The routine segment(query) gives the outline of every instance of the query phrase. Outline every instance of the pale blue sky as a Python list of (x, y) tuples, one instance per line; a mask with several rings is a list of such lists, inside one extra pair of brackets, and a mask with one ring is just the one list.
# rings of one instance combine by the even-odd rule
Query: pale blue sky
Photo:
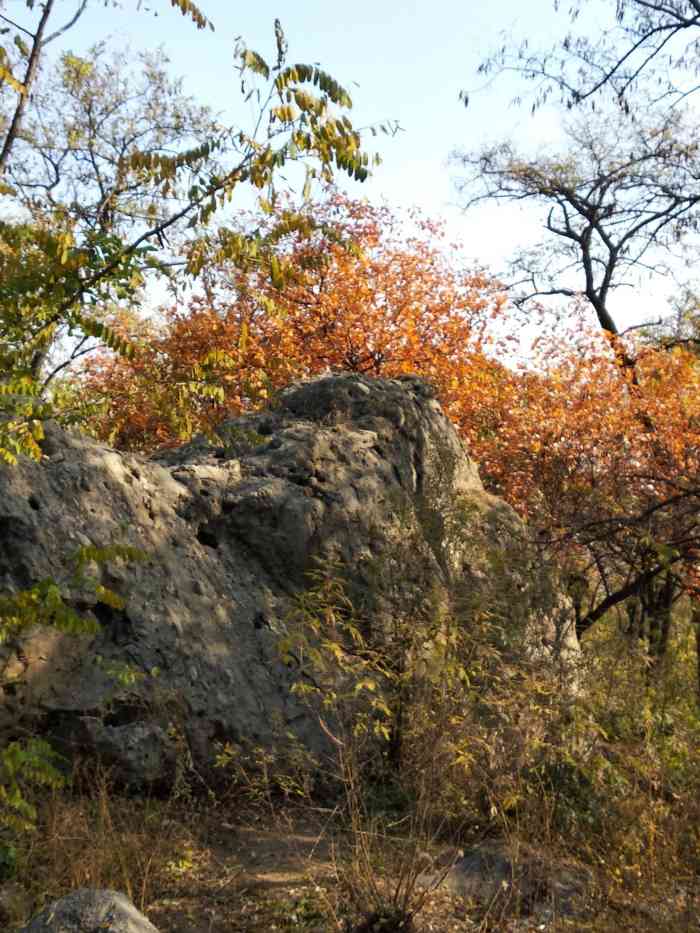
[[(487, 141), (510, 136), (528, 148), (557, 145), (558, 116), (546, 112), (533, 121), (527, 108), (511, 108), (509, 101), (523, 87), (503, 78), (474, 96), (466, 110), (457, 98), (461, 88), (477, 89), (482, 82), (475, 70), (484, 56), (500, 44), (503, 30), (542, 46), (561, 33), (567, 20), (553, 11), (553, 0), (507, 0), (465, 3), (461, 0), (357, 0), (335, 3), (322, 0), (301, 0), (286, 4), (269, 0), (200, 0), (199, 6), (215, 25), (215, 32), (199, 31), (163, 0), (148, 0), (138, 12), (136, 0), (125, 0), (120, 11), (93, 0), (79, 25), (66, 36), (65, 45), (79, 52), (108, 33), (117, 45), (129, 43), (135, 48), (154, 48), (162, 44), (171, 59), (173, 73), (184, 77), (187, 90), (222, 114), (224, 122), (236, 123), (242, 115), (232, 55), (235, 36), (241, 35), (249, 47), (274, 58), (273, 21), (279, 16), (288, 39), (290, 61), (318, 62), (351, 91), (355, 103), (353, 119), (357, 126), (396, 119), (405, 130), (394, 139), (367, 139), (368, 148), (379, 148), (384, 161), (370, 180), (352, 191), (373, 200), (385, 198), (392, 204), (406, 207), (416, 204), (447, 221), (451, 233), (463, 243), (466, 255), (498, 272), (514, 248), (540, 239), (541, 216), (515, 207), (489, 205), (464, 214), (456, 204), (458, 198), (451, 180), (457, 170), (446, 165), (453, 148), (475, 148)], [(631, 323), (653, 309), (637, 299), (632, 307), (623, 307), (623, 324)], [(593, 23), (601, 4), (596, 0), (587, 13)], [(10, 0), (7, 8), (16, 7), (24, 7), (24, 0)], [(73, 6), (64, 0), (66, 12)]]
[[(467, 222), (453, 203), (456, 198), (446, 163), (450, 150), (510, 134), (532, 138), (535, 126), (526, 112), (507, 106), (516, 89), (502, 81), (489, 91), (475, 96), (466, 110), (458, 99), (459, 89), (480, 84), (474, 72), (483, 55), (498, 43), (500, 32), (507, 27), (520, 34), (528, 29), (546, 33), (548, 22), (556, 26), (551, 0), (529, 0), (525, 16), (522, 3), (511, 0), (497, 4), (467, 4), (453, 0), (356, 0), (340, 3), (306, 0), (285, 4), (268, 0), (239, 3), (223, 0), (201, 0), (199, 6), (215, 24), (215, 33), (197, 30), (164, 0), (150, 0), (148, 6), (159, 13), (137, 12), (135, 0), (125, 0), (123, 11), (106, 8), (94, 1), (80, 23), (66, 38), (66, 44), (78, 52), (109, 32), (116, 44), (130, 43), (134, 48), (152, 48), (162, 44), (170, 57), (174, 73), (184, 76), (188, 91), (223, 114), (224, 123), (242, 119), (232, 54), (235, 36), (242, 35), (249, 47), (274, 58), (273, 21), (279, 16), (288, 39), (290, 61), (319, 62), (352, 92), (355, 125), (363, 126), (389, 119), (398, 121), (404, 131), (394, 139), (367, 137), (367, 148), (380, 150), (384, 161), (370, 181), (352, 189), (372, 199), (383, 197), (399, 205), (419, 204), (432, 214), (450, 217), (452, 227), (464, 237), (466, 252), (483, 262), (500, 266), (509, 240), (515, 245), (517, 238), (512, 216), (505, 226), (500, 214), (517, 215), (514, 211), (489, 209), (476, 223)], [(495, 228), (485, 237), (485, 227)]]

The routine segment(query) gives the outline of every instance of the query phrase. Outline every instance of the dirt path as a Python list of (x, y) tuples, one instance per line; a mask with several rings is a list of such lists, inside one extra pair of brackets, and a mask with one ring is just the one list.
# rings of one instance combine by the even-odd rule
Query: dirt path
[(206, 835), (207, 849), (182, 853), (182, 884), (174, 883), (172, 891), (165, 892), (149, 907), (148, 916), (163, 933), (220, 933), (301, 930), (311, 933), (325, 933), (332, 928), (330, 889), (335, 881), (333, 846), (323, 819), (304, 819), (276, 818), (274, 826), (261, 822), (238, 826), (226, 822), (212, 825)]
[[(238, 826), (225, 822), (211, 823), (202, 834), (207, 846), (183, 853), (181, 883), (176, 883), (148, 906), (147, 915), (162, 933), (329, 933), (345, 929), (342, 916), (345, 912), (336, 868), (335, 841), (329, 828), (330, 819), (319, 815), (313, 818), (274, 817), (273, 825), (265, 818)], [(484, 928), (469, 918), (463, 901), (437, 891), (431, 896), (416, 925), (416, 933), (476, 933)], [(518, 920), (499, 927), (500, 933), (527, 933), (543, 929), (541, 923)]]

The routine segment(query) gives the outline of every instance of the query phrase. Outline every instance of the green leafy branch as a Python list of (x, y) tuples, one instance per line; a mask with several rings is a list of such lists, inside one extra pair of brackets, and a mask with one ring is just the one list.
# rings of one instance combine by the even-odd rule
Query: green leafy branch
[[(62, 582), (47, 578), (18, 593), (0, 594), (0, 643), (6, 642), (33, 625), (45, 625), (69, 635), (94, 635), (100, 628), (93, 616), (81, 614), (70, 603), (76, 601), (75, 594), (80, 593), (83, 602), (86, 596), (91, 596), (95, 601), (116, 609), (124, 609), (124, 599), (88, 572), (92, 567), (115, 561), (131, 562), (145, 560), (145, 555), (141, 550), (131, 546), (118, 544), (104, 547), (90, 545), (79, 548), (72, 559), (72, 573)], [(68, 602), (64, 594), (69, 590), (73, 597)]]

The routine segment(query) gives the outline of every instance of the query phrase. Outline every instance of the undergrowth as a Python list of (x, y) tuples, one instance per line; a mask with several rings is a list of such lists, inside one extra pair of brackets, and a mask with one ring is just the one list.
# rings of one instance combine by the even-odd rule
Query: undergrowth
[[(497, 630), (505, 621), (485, 611), (397, 620), (393, 640), (380, 644), (366, 635), (338, 578), (319, 577), (280, 632), (280, 658), (297, 666), (297, 687), (327, 744), (324, 754), (312, 757), (288, 731), (270, 748), (228, 742), (213, 748), (208, 784), (184, 779), (169, 800), (121, 796), (101, 771), (50, 789), (35, 787), (29, 802), (36, 810), (36, 832), (4, 827), (5, 851), (13, 853), (0, 870), (24, 891), (23, 905), (8, 921), (16, 925), (41, 904), (76, 887), (118, 888), (146, 912), (174, 887), (190, 888), (216, 847), (202, 827), (262, 828), (274, 825), (293, 839), (295, 821), (313, 815), (330, 854), (324, 877), (310, 869), (304, 888), (270, 895), (238, 885), (231, 864), (211, 868), (211, 877), (228, 872), (239, 918), (210, 926), (212, 932), (246, 929), (374, 931), (505, 929), (518, 919), (546, 924), (538, 929), (613, 931), (689, 931), (695, 928), (700, 892), (700, 722), (682, 625), (673, 648), (673, 663), (650, 685), (642, 654), (611, 615), (584, 646), (575, 674), (576, 687), (565, 690), (547, 658), (514, 655)], [(496, 850), (515, 867), (499, 889), (450, 907), (438, 926), (426, 927), (442, 894), (440, 884), (466, 852)], [(569, 901), (557, 900), (562, 878), (571, 880), (575, 896)], [(252, 897), (247, 922), (240, 913)]]

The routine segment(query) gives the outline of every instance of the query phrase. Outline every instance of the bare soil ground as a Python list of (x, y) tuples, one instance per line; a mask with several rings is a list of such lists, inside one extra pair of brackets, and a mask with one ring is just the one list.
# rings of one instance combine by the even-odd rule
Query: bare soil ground
[(328, 892), (336, 883), (331, 841), (321, 819), (293, 819), (279, 815), (270, 823), (261, 819), (239, 825), (212, 820), (206, 833), (206, 843), (200, 847), (193, 845), (191, 850), (183, 855), (180, 879), (175, 865), (172, 889), (164, 892), (149, 906), (148, 916), (163, 933), (230, 933), (244, 931), (329, 930), (331, 902)]
[[(107, 887), (123, 890), (162, 933), (352, 933), (359, 920), (358, 904), (352, 904), (345, 878), (352, 847), (332, 811), (313, 808), (243, 810), (234, 804), (209, 806), (203, 801), (179, 800), (173, 805), (114, 798), (105, 794), (96, 799), (59, 797), (48, 807), (25, 864), (32, 868), (7, 885), (0, 885), (0, 930), (18, 930), (44, 904), (77, 887)], [(440, 889), (431, 893), (417, 916), (411, 933), (572, 933), (691, 933), (700, 931), (700, 884), (684, 881), (674, 892), (665, 885), (624, 897), (597, 894), (578, 917), (561, 918), (541, 913), (535, 916), (511, 916), (509, 910), (484, 909)], [(383, 892), (390, 894), (394, 882), (385, 858), (377, 868)], [(395, 928), (376, 927), (376, 933), (395, 933)], [(3, 896), (14, 904), (3, 914)]]
[[(328, 933), (352, 929), (353, 912), (343, 896), (342, 870), (343, 846), (328, 815), (321, 812), (312, 815), (284, 814), (243, 821), (239, 826), (214, 817), (201, 826), (205, 843), (184, 854), (180, 878), (175, 874), (171, 889), (159, 893), (147, 909), (147, 914), (162, 933), (259, 933), (297, 931)], [(591, 906), (590, 917), (582, 918), (484, 916), (484, 911), (440, 889), (431, 894), (415, 922), (415, 933), (487, 933), (556, 933), (562, 931), (621, 933), (689, 933), (700, 928), (700, 914), (696, 906), (680, 917), (668, 902), (639, 908), (634, 902)]]

